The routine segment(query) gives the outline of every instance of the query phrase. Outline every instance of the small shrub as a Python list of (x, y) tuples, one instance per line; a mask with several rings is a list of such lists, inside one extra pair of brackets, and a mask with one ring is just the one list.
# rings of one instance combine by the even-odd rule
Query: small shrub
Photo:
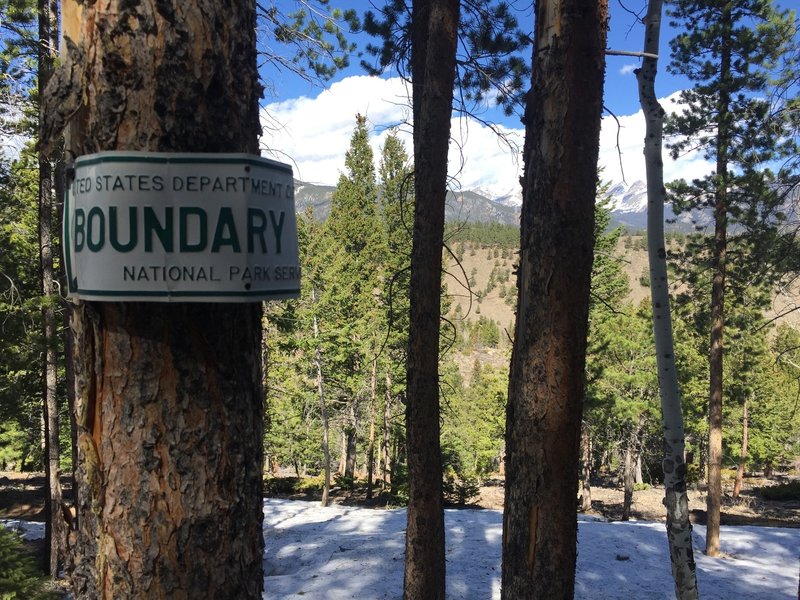
[(647, 490), (651, 488), (651, 485), (648, 483), (643, 483), (635, 483), (634, 486), (634, 491), (640, 491)]
[(443, 482), (443, 490), (445, 501), (449, 503), (461, 506), (465, 505), (478, 496), (480, 491), (480, 483), (477, 478), (465, 476), (463, 479), (451, 476), (447, 476)]
[[(354, 490), (356, 486), (357, 480), (356, 478), (337, 474), (334, 478), (336, 486), (346, 489), (350, 490)], [(320, 482), (324, 484), (324, 481)]]
[(763, 498), (767, 500), (780, 501), (800, 501), (800, 480), (795, 480), (790, 482), (775, 485), (756, 488), (756, 492)]
[(0, 526), (0, 599), (5, 600), (54, 600), (56, 595), (46, 589), (47, 581), (43, 575), (37, 568), (34, 558), (25, 549), (21, 540), (14, 532)]
[(309, 494), (322, 492), (324, 485), (324, 475), (320, 474), (319, 476), (301, 478), (296, 486), (296, 491), (299, 493)]
[(269, 477), (264, 480), (264, 490), (266, 494), (273, 495), (282, 495), (294, 493), (300, 479), (297, 477)]

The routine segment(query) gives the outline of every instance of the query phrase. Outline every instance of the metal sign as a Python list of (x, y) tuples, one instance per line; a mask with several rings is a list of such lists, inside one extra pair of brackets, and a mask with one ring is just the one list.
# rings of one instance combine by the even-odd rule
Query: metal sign
[(79, 299), (109, 301), (243, 302), (298, 297), (300, 290), (300, 272), (292, 170), (291, 166), (248, 154), (192, 154), (125, 152), (105, 152), (77, 158), (66, 194), (63, 238), (69, 296)]

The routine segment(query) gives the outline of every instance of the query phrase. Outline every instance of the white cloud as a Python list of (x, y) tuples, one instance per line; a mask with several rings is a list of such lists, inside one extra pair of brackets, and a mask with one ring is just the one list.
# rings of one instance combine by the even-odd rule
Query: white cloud
[(619, 74), (625, 76), (632, 74), (638, 68), (639, 64), (624, 64), (619, 70)]
[[(313, 183), (335, 184), (344, 168), (344, 155), (349, 145), (357, 113), (366, 115), (371, 131), (371, 141), (377, 160), (379, 149), (392, 127), (397, 127), (410, 156), (413, 152), (409, 124), (411, 111), (408, 84), (399, 78), (385, 79), (365, 76), (349, 77), (334, 84), (314, 98), (301, 97), (268, 104), (262, 111), (263, 133), (261, 146), (272, 150), (271, 156), (294, 165), (296, 178)], [(461, 189), (485, 188), (499, 195), (515, 191), (522, 170), (521, 155), (524, 133), (522, 128), (495, 127), (509, 140), (505, 144), (490, 127), (476, 120), (454, 118), (451, 124), (450, 176), (456, 177)], [(629, 184), (645, 178), (642, 148), (645, 132), (645, 120), (640, 110), (637, 114), (603, 118), (600, 140), (600, 165), (604, 168), (603, 179), (618, 182), (625, 179)], [(693, 178), (708, 172), (708, 163), (696, 155), (674, 161), (664, 151), (665, 177), (667, 181), (676, 177)], [(675, 110), (676, 94), (661, 101), (667, 111)]]

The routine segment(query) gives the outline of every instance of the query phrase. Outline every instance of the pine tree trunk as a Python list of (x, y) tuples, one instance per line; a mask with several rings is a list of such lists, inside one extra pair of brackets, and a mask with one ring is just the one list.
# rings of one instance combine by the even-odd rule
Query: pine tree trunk
[(739, 463), (738, 465), (733, 493), (733, 498), (738, 498), (742, 490), (746, 461), (748, 453), (749, 431), (749, 397), (745, 397), (743, 408), (742, 425), (742, 439)]
[(375, 460), (375, 409), (377, 389), (377, 359), (373, 359), (370, 383), (369, 434), (368, 446), (366, 462), (367, 464), (367, 484), (366, 499), (372, 499), (373, 495), (374, 464)]
[[(45, 304), (42, 310), (44, 351), (42, 382), (44, 449), (44, 463), (47, 484), (45, 540), (46, 544), (46, 568), (51, 577), (57, 577), (60, 565), (65, 557), (67, 534), (66, 524), (62, 515), (63, 498), (60, 480), (59, 409), (57, 386), (58, 337), (57, 333), (55, 255), (56, 240), (54, 233), (54, 170), (51, 156), (40, 153), (39, 160), (38, 204), (39, 216), (39, 240), (41, 289)], [(39, 21), (38, 76), (39, 94), (43, 93), (53, 71), (58, 45), (58, 3), (46, 0), (38, 0)], [(60, 149), (52, 152), (52, 159), (57, 163), (61, 160)]]
[(728, 147), (731, 142), (729, 118), (731, 100), (729, 93), (731, 74), (731, 9), (729, 5), (722, 11), (720, 26), (724, 33), (720, 61), (720, 79), (722, 83), (718, 99), (716, 143), (716, 182), (714, 214), (714, 232), (712, 256), (711, 326), (709, 360), (709, 427), (706, 555), (713, 557), (719, 556), (719, 546), (722, 486), (721, 480), (722, 451), (724, 323), (725, 317), (724, 307), (727, 265), (727, 216), (729, 203), (728, 198)]
[(386, 389), (384, 402), (383, 421), (382, 461), (382, 490), (385, 490), (388, 483), (390, 483), (391, 473), (391, 404), (392, 395), (391, 397), (392, 382), (391, 375), (387, 372), (385, 377)]
[(640, 102), (646, 119), (645, 152), (648, 199), (647, 234), (655, 347), (664, 434), (664, 456), (663, 463), (665, 494), (664, 502), (667, 512), (667, 533), (676, 597), (682, 600), (691, 600), (698, 597), (694, 557), (686, 487), (685, 438), (679, 386), (675, 361), (664, 231), (664, 205), (666, 198), (663, 176), (662, 135), (664, 112), (657, 100), (655, 92), (662, 8), (662, 0), (649, 0), (644, 49), (650, 56), (644, 58), (642, 66), (637, 72)]
[(581, 495), (580, 508), (581, 512), (587, 512), (592, 509), (591, 502), (591, 439), (588, 427), (583, 423), (581, 431)]
[[(316, 379), (319, 404), (323, 430), (322, 444), (323, 458), (324, 480), (321, 504), (324, 507), (328, 505), (331, 482), (331, 462), (329, 442), (329, 425), (326, 402), (324, 394), (321, 351), (319, 345), (319, 329), (316, 315), (313, 316), (313, 331), (315, 342), (315, 357)], [(312, 289), (312, 302), (316, 302), (316, 292)]]
[(407, 401), (406, 412), (409, 484), (404, 581), (404, 600), (445, 600), (445, 547), (439, 412), (439, 336), (441, 312), (440, 292), (449, 140), (455, 70), (455, 57), (460, 5), (458, 0), (429, 0), (412, 3), (412, 58), (415, 210), (411, 264), (409, 348), (407, 362)]
[(345, 455), (344, 476), (349, 481), (354, 480), (355, 475), (357, 448), (357, 400), (354, 400), (349, 403), (348, 410), (348, 424), (345, 429)]
[(630, 439), (626, 444), (624, 452), (623, 469), (623, 507), (621, 521), (629, 521), (633, 497), (634, 477), (634, 460)]
[(590, 278), (593, 258), (594, 214), (607, 18), (607, 1), (565, 0), (559, 3), (537, 2), (533, 79), (525, 114), (525, 139), (518, 310), (511, 365), (506, 425), (506, 494), (503, 539), (502, 594), (503, 600), (569, 598), (573, 596), (576, 559), (577, 518), (575, 509), (584, 380)]
[[(73, 592), (77, 598), (120, 600), (130, 598), (261, 598), (263, 584), (262, 399), (260, 364), (260, 304), (219, 304), (80, 302), (72, 314), (78, 443), (76, 494), (79, 525), (72, 572)], [(57, 83), (48, 89), (46, 131), (56, 132), (72, 116), (67, 144), (75, 157), (104, 150), (224, 152), (258, 153), (258, 102), (260, 91), (255, 56), (255, 4), (200, 0), (132, 3), (115, 0), (104, 3), (63, 3), (66, 49)]]

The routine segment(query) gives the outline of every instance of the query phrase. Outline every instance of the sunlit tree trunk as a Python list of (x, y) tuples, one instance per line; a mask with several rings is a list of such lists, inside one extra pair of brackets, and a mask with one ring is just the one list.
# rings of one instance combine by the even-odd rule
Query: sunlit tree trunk
[(440, 293), (449, 141), (455, 70), (455, 58), (460, 8), (459, 0), (417, 0), (412, 3), (411, 38), (413, 98), (413, 119), (415, 212), (411, 263), (409, 348), (407, 362), (407, 400), (406, 411), (409, 484), (404, 581), (404, 600), (445, 600), (444, 515), (443, 511), (439, 397), (439, 350), (441, 307)]
[(645, 152), (648, 199), (648, 251), (653, 324), (664, 433), (664, 455), (663, 464), (665, 495), (664, 503), (667, 510), (667, 534), (676, 596), (682, 600), (690, 600), (698, 597), (686, 487), (685, 439), (679, 386), (675, 362), (664, 232), (664, 205), (666, 198), (663, 176), (662, 145), (664, 112), (657, 100), (655, 90), (662, 7), (662, 0), (650, 0), (647, 13), (643, 63), (637, 74), (640, 101), (646, 120)]
[(581, 486), (580, 509), (582, 513), (591, 510), (591, 439), (589, 429), (584, 422), (581, 429)]
[[(130, 598), (261, 598), (263, 585), (262, 402), (260, 363), (261, 306), (257, 303), (240, 304), (81, 302), (73, 310), (75, 401), (78, 442), (76, 481), (78, 528), (72, 568), (73, 595), (77, 598), (118, 600)], [(62, 4), (65, 47), (59, 70), (46, 91), (43, 144), (46, 148), (68, 120), (68, 147), (73, 157), (108, 150), (184, 152), (258, 152), (260, 84), (255, 60), (255, 3), (201, 0), (83, 3), (67, 0)]]
[(390, 483), (391, 473), (391, 414), (392, 398), (391, 394), (392, 384), (392, 380), (391, 375), (387, 372), (385, 379), (386, 386), (383, 415), (383, 430), (382, 453), (382, 490), (386, 490), (386, 485)]
[(742, 490), (745, 469), (748, 452), (749, 434), (749, 396), (746, 396), (743, 407), (742, 424), (742, 438), (739, 463), (737, 469), (735, 483), (732, 495), (734, 498), (738, 498)]
[[(46, 518), (45, 538), (46, 542), (47, 569), (52, 577), (56, 577), (65, 556), (67, 536), (66, 523), (62, 515), (63, 496), (60, 480), (59, 403), (57, 393), (58, 349), (57, 318), (56, 309), (58, 296), (57, 292), (55, 266), (56, 243), (54, 217), (55, 212), (54, 195), (56, 188), (54, 179), (63, 173), (58, 167), (62, 158), (59, 143), (49, 155), (41, 152), (39, 156), (39, 184), (38, 189), (39, 235), (41, 286), (44, 303), (42, 310), (44, 351), (42, 382), (44, 449), (44, 465), (47, 479)], [(58, 24), (58, 3), (54, 1), (38, 0), (39, 30), (38, 63), (38, 84), (41, 97), (52, 73), (57, 55), (59, 35)]]
[(629, 521), (630, 515), (633, 497), (634, 477), (634, 459), (630, 440), (625, 442), (623, 465), (623, 509), (621, 519), (623, 521)]
[(506, 490), (503, 538), (502, 593), (503, 600), (572, 598), (574, 590), (577, 526), (576, 505), (590, 283), (594, 242), (594, 222), (600, 121), (602, 106), (607, 20), (607, 1), (565, 0), (561, 2), (537, 1), (532, 83), (525, 114), (525, 137), (518, 308), (510, 375), (506, 425)]
[(373, 495), (374, 464), (375, 460), (375, 406), (377, 399), (377, 358), (372, 359), (372, 366), (370, 382), (369, 433), (367, 456), (367, 490), (366, 495), (367, 499), (372, 499)]

